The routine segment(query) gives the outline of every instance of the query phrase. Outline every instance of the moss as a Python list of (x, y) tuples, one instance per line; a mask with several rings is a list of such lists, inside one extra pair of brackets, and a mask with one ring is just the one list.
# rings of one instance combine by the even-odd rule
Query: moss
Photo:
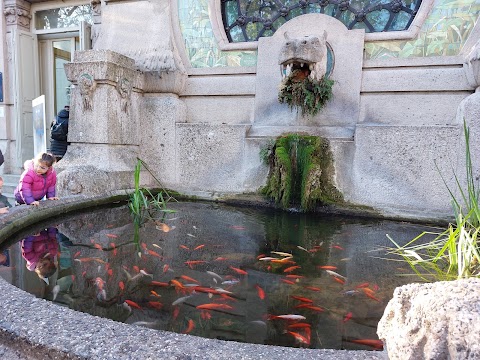
[(302, 115), (308, 114), (312, 116), (317, 114), (333, 96), (332, 88), (334, 84), (334, 81), (324, 77), (319, 80), (313, 80), (308, 77), (304, 77), (300, 79), (298, 75), (301, 70), (295, 70), (291, 75), (283, 80), (280, 86), (278, 97), (278, 102), (288, 104), (291, 109), (296, 108), (302, 110)]
[(318, 203), (323, 205), (343, 202), (342, 194), (337, 190), (332, 181), (333, 173), (333, 158), (329, 146), (328, 140), (319, 137), (295, 134), (290, 134), (277, 138), (269, 158), (270, 170), (266, 185), (261, 192), (272, 199), (284, 208), (296, 206), (305, 211), (311, 211)]

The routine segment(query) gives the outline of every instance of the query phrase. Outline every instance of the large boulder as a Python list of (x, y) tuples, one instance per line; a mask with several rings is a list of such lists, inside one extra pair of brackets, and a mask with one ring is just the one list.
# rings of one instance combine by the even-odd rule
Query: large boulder
[(440, 282), (424, 284), (411, 284), (400, 287), (395, 290), (394, 295), (386, 307), (384, 314), (378, 325), (377, 335), (385, 342), (390, 360), (449, 359), (480, 359), (480, 279), (473, 278), (447, 282)]

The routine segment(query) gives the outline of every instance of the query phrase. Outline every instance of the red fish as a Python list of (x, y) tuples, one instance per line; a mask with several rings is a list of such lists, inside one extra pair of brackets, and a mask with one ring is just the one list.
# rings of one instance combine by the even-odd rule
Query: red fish
[(352, 312), (350, 312), (346, 314), (343, 320), (344, 323), (351, 319), (353, 315)]
[(74, 255), (73, 257), (75, 258), (79, 256), (81, 253), (81, 251), (77, 251)]
[(163, 306), (163, 304), (157, 301), (149, 301), (147, 304), (151, 307), (158, 310), (161, 310)]
[(109, 234), (106, 234), (107, 237), (112, 238), (118, 238), (118, 235), (107, 233)]
[(152, 290), (151, 289), (150, 293), (155, 296), (157, 297), (161, 297), (158, 293)]
[(185, 280), (195, 283), (199, 284), (200, 283), (196, 280), (190, 277), (185, 275), (181, 275), (180, 277)]
[(294, 299), (299, 300), (299, 301), (309, 303), (313, 303), (313, 300), (312, 300), (308, 298), (307, 298), (293, 295), (289, 296)]
[(214, 261), (224, 261), (229, 260), (227, 258), (223, 257), (216, 257), (218, 258), (214, 259)]
[(331, 247), (339, 250), (344, 250), (344, 248), (338, 245), (334, 245)]
[(376, 349), (381, 350), (383, 349), (383, 343), (381, 340), (373, 339), (357, 339), (355, 340), (346, 340), (349, 342), (364, 345), (372, 347)]
[[(380, 299), (376, 298), (373, 294), (373, 291), (367, 288), (363, 288), (365, 295), (371, 299), (373, 299), (375, 301), (380, 302)], [(364, 291), (366, 290), (367, 290), (367, 289), (371, 291)]]
[(163, 273), (166, 273), (168, 271), (169, 267), (168, 263), (167, 265), (166, 263), (163, 267)]
[(245, 271), (241, 269), (231, 266), (228, 267), (230, 268), (236, 272), (237, 273), (241, 275), (247, 275), (249, 274)]
[(288, 331), (286, 332), (291, 335), (295, 337), (296, 342), (301, 343), (308, 345), (310, 344), (310, 342), (307, 338), (300, 334), (296, 332)]
[(192, 250), (195, 250), (193, 251), (198, 250), (202, 248), (205, 247), (205, 244), (201, 244), (203, 245), (199, 245)]
[(310, 328), (311, 326), (310, 324), (306, 323), (293, 323), (295, 324), (291, 324), (287, 326), (287, 328), (292, 329), (306, 328)]
[(200, 316), (201, 314), (201, 318), (205, 320), (210, 320), (212, 316), (210, 312), (207, 310), (202, 310)]
[(187, 334), (189, 333), (194, 329), (195, 325), (194, 321), (191, 318), (190, 320), (189, 318), (188, 323), (186, 330), (182, 333)]
[(246, 227), (234, 225), (229, 227), (237, 230), (244, 230), (245, 228)]
[(304, 286), (304, 288), (312, 291), (320, 291), (321, 289), (322, 288), (310, 286)]
[(305, 306), (305, 308), (319, 312), (323, 312), (326, 311), (322, 308), (317, 306), (313, 306), (309, 305), (311, 306)]
[(174, 285), (176, 289), (183, 289), (184, 287), (184, 285), (178, 281), (174, 279), (170, 280), (170, 283)]
[(259, 260), (259, 259), (264, 257), (267, 255), (263, 254), (261, 254), (257, 256), (256, 259)]
[(323, 265), (325, 266), (317, 266), (318, 269), (331, 270), (335, 270), (338, 268), (335, 266)]
[(108, 269), (107, 273), (109, 276), (113, 276), (113, 269)]
[(142, 310), (142, 309), (136, 302), (129, 300), (125, 300), (125, 301), (130, 307)]
[(110, 245), (113, 249), (113, 255), (115, 256), (117, 255), (117, 251), (115, 243), (111, 242)]
[(167, 282), (152, 281), (151, 280), (150, 285), (154, 286), (167, 287), (171, 284), (165, 283)]
[(188, 260), (190, 261), (185, 261), (184, 263), (189, 266), (189, 267), (193, 269), (193, 266), (196, 265), (206, 263), (206, 261), (200, 260)]
[(282, 271), (285, 272), (287, 272), (285, 273), (291, 272), (297, 269), (301, 268), (301, 266), (295, 265), (297, 266), (292, 266), (287, 268)]
[(206, 304), (199, 305), (195, 308), (199, 309), (204, 310), (215, 310), (219, 309), (228, 310), (233, 309), (233, 307), (229, 305), (225, 304), (210, 303)]
[(138, 266), (134, 265), (133, 268), (133, 270), (137, 272), (138, 274), (140, 271), (140, 270)]
[(157, 229), (164, 232), (168, 233), (171, 229), (167, 224), (159, 222), (156, 222), (157, 225), (156, 228)]
[(161, 258), (161, 255), (160, 255), (156, 252), (152, 250), (147, 250), (148, 254), (152, 255), (150, 256), (154, 256), (160, 258)]
[(257, 288), (257, 293), (260, 299), (265, 299), (265, 293), (263, 289), (257, 284), (255, 286), (256, 290)]
[(295, 282), (290, 280), (281, 278), (280, 281), (281, 281), (288, 284), (293, 285), (295, 285)]
[(335, 281), (341, 284), (345, 284), (345, 280), (341, 279), (337, 277), (333, 277), (334, 281)]
[(356, 286), (354, 287), (356, 288), (365, 288), (369, 287), (369, 283), (367, 282), (365, 282), (360, 284)]
[(180, 311), (180, 307), (179, 306), (175, 306), (172, 314), (172, 319), (175, 320), (178, 316)]
[(179, 247), (186, 250), (190, 250), (190, 248), (184, 245), (179, 245)]

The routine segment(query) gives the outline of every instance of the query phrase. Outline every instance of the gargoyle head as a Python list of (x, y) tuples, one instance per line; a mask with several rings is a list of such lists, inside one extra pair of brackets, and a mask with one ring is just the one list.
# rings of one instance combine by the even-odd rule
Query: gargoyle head
[(326, 75), (327, 67), (327, 34), (325, 30), (321, 37), (310, 35), (298, 38), (290, 38), (287, 33), (284, 34), (285, 38), (285, 42), (281, 49), (279, 57), (279, 64), (282, 68), (282, 73), (284, 77), (294, 76), (299, 82), (308, 77), (313, 80), (319, 80)]

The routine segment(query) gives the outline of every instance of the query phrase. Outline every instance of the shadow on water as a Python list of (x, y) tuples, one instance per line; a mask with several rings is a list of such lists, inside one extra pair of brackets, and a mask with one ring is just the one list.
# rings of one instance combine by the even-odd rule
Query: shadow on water
[[(1, 252), (8, 259), (0, 268), (0, 275), (13, 284), (35, 295), (76, 310), (130, 324), (218, 339), (285, 346), (340, 349), (382, 349), (376, 338), (376, 326), (395, 287), (414, 281), (413, 277), (403, 276), (411, 271), (400, 262), (382, 260), (385, 251), (375, 250), (390, 245), (387, 234), (404, 244), (424, 230), (425, 226), (382, 220), (371, 220), (276, 211), (268, 209), (240, 208), (210, 203), (175, 203), (168, 207), (178, 211), (161, 221), (148, 221), (139, 228), (139, 247), (134, 242), (135, 228), (127, 208), (123, 206), (104, 208), (40, 225), (9, 240), (9, 247)], [(53, 262), (49, 273), (37, 266), (49, 259)]]

